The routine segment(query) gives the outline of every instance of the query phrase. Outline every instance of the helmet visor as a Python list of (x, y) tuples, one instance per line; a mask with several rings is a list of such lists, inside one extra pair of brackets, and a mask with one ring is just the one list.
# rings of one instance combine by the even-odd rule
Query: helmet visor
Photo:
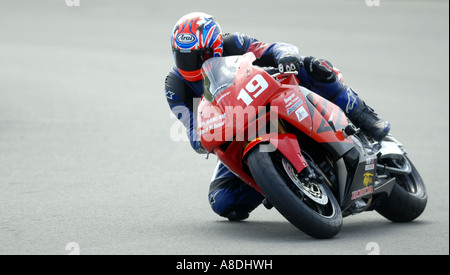
[(202, 65), (205, 61), (213, 56), (213, 51), (210, 47), (205, 49), (195, 50), (183, 50), (173, 49), (173, 54), (175, 62), (177, 68), (183, 71), (196, 71), (201, 69)]

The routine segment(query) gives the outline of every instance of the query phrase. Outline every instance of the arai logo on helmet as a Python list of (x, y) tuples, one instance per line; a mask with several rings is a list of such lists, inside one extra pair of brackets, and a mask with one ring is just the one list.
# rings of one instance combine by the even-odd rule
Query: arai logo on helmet
[(183, 34), (179, 34), (176, 38), (177, 41), (182, 44), (190, 44), (196, 41), (196, 37), (192, 34), (186, 33), (181, 33)]

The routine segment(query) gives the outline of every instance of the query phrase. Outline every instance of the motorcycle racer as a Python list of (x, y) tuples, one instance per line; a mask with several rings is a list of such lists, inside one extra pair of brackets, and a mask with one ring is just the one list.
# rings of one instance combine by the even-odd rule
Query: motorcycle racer
[[(176, 23), (171, 36), (171, 44), (175, 65), (170, 71), (165, 81), (165, 94), (171, 110), (186, 128), (192, 148), (199, 153), (207, 153), (201, 144), (197, 132), (197, 125), (195, 116), (196, 108), (195, 99), (199, 99), (203, 94), (203, 84), (201, 70), (202, 63), (212, 57), (240, 55), (250, 52), (254, 53), (257, 59), (253, 64), (264, 67), (275, 67), (282, 71), (298, 71), (297, 77), (301, 86), (305, 87), (339, 106), (353, 123), (376, 141), (382, 140), (390, 131), (390, 123), (378, 117), (370, 107), (349, 87), (343, 83), (342, 73), (327, 60), (301, 56), (297, 47), (286, 43), (279, 42), (271, 44), (261, 42), (254, 38), (240, 33), (228, 34), (223, 34), (218, 23), (208, 14), (196, 12), (185, 15)], [(210, 184), (209, 201), (214, 212), (233, 221), (246, 219), (249, 215), (262, 201), (264, 197), (254, 189), (242, 181), (219, 161)]]

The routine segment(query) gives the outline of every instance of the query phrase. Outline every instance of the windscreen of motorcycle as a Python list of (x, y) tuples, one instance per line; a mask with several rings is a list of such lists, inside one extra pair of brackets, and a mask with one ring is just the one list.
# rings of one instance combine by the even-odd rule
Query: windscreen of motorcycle
[(214, 99), (233, 84), (237, 73), (237, 71), (242, 59), (242, 56), (230, 56), (226, 57), (216, 57), (208, 59), (203, 65), (202, 68), (204, 91), (204, 96), (207, 101), (211, 103), (215, 100)]

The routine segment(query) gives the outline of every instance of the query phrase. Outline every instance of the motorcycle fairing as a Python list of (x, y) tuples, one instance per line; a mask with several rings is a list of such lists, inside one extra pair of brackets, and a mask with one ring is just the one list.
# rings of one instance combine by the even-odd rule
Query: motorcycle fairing
[(263, 143), (268, 143), (271, 145), (261, 149), (267, 149), (268, 152), (272, 152), (278, 150), (282, 155), (286, 157), (296, 170), (298, 174), (299, 173), (308, 166), (308, 165), (301, 152), (296, 136), (292, 134), (288, 134), (269, 133), (260, 136), (254, 140), (249, 143), (244, 149), (243, 158), (257, 145)]

